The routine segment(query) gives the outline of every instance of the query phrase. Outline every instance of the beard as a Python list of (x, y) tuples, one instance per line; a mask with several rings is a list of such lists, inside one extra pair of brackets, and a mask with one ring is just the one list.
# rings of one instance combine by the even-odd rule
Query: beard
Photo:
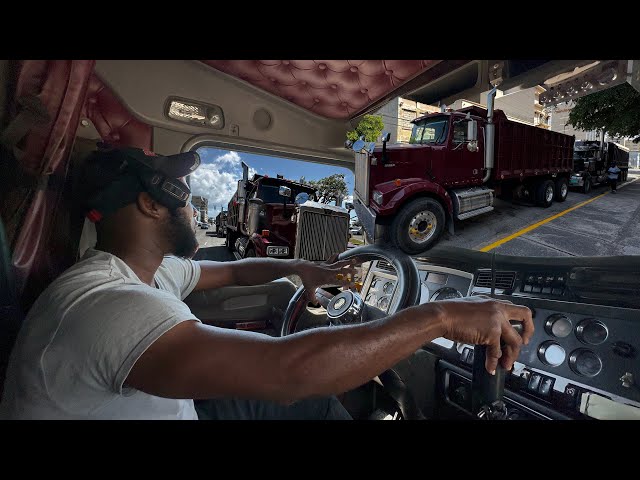
[(165, 234), (172, 248), (170, 253), (179, 257), (186, 258), (192, 258), (198, 249), (198, 243), (190, 218), (184, 215), (177, 209), (169, 211), (170, 216), (166, 224)]

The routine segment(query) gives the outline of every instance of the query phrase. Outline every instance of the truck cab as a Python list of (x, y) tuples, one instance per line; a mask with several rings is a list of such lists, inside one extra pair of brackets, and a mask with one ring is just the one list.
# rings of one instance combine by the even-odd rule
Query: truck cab
[[(289, 180), (280, 175), (275, 178), (264, 175), (255, 174), (251, 180), (243, 179), (238, 182), (238, 189), (228, 204), (229, 214), (227, 221), (227, 246), (238, 258), (253, 257), (302, 258), (315, 261), (324, 261), (335, 253), (341, 253), (347, 249), (349, 217), (347, 209), (322, 204), (313, 201), (316, 193), (313, 187)], [(325, 243), (321, 235), (331, 232), (330, 241)]]

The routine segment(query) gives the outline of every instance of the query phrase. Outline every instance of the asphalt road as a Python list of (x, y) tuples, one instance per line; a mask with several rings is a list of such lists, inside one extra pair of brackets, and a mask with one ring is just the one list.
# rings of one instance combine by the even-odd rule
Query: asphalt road
[[(611, 194), (608, 186), (596, 187), (587, 195), (571, 190), (566, 201), (562, 203), (555, 202), (547, 209), (525, 205), (519, 205), (495, 199), (494, 211), (456, 223), (455, 236), (441, 239), (441, 244), (486, 251), (495, 251), (499, 254), (522, 256), (585, 256), (640, 255), (640, 171), (630, 171), (628, 181), (618, 186), (618, 194)], [(497, 245), (503, 239), (507, 242)]]

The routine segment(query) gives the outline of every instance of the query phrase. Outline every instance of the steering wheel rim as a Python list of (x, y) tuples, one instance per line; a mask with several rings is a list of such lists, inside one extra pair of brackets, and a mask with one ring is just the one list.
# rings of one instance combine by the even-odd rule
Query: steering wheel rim
[[(374, 245), (369, 245), (348, 250), (339, 255), (337, 260), (345, 260), (357, 257), (362, 263), (379, 259), (385, 260), (394, 266), (398, 280), (396, 290), (400, 295), (394, 296), (394, 300), (390, 306), (388, 316), (403, 308), (416, 305), (420, 297), (420, 281), (418, 269), (412, 259), (399, 249)], [(285, 312), (281, 329), (280, 336), (286, 336), (294, 333), (301, 313), (306, 306), (305, 289), (302, 285), (292, 297)]]

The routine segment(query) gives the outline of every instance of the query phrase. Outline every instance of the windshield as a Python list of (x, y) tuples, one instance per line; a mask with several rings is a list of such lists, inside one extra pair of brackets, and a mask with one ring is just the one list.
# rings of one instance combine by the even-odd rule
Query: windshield
[(595, 151), (574, 151), (573, 155), (574, 159), (584, 159), (584, 160), (597, 158), (597, 152)]
[(298, 194), (302, 192), (309, 193), (305, 190), (301, 189), (295, 187), (291, 185), (285, 185), (291, 188), (291, 196), (287, 197), (281, 196), (279, 192), (280, 185), (271, 185), (261, 184), (258, 190), (257, 198), (261, 199), (266, 203), (283, 203), (286, 199), (286, 203), (293, 203)]
[(425, 144), (432, 143), (439, 144), (443, 143), (446, 139), (448, 120), (441, 118), (436, 118), (432, 119), (426, 119), (414, 124), (409, 143), (414, 144)]

